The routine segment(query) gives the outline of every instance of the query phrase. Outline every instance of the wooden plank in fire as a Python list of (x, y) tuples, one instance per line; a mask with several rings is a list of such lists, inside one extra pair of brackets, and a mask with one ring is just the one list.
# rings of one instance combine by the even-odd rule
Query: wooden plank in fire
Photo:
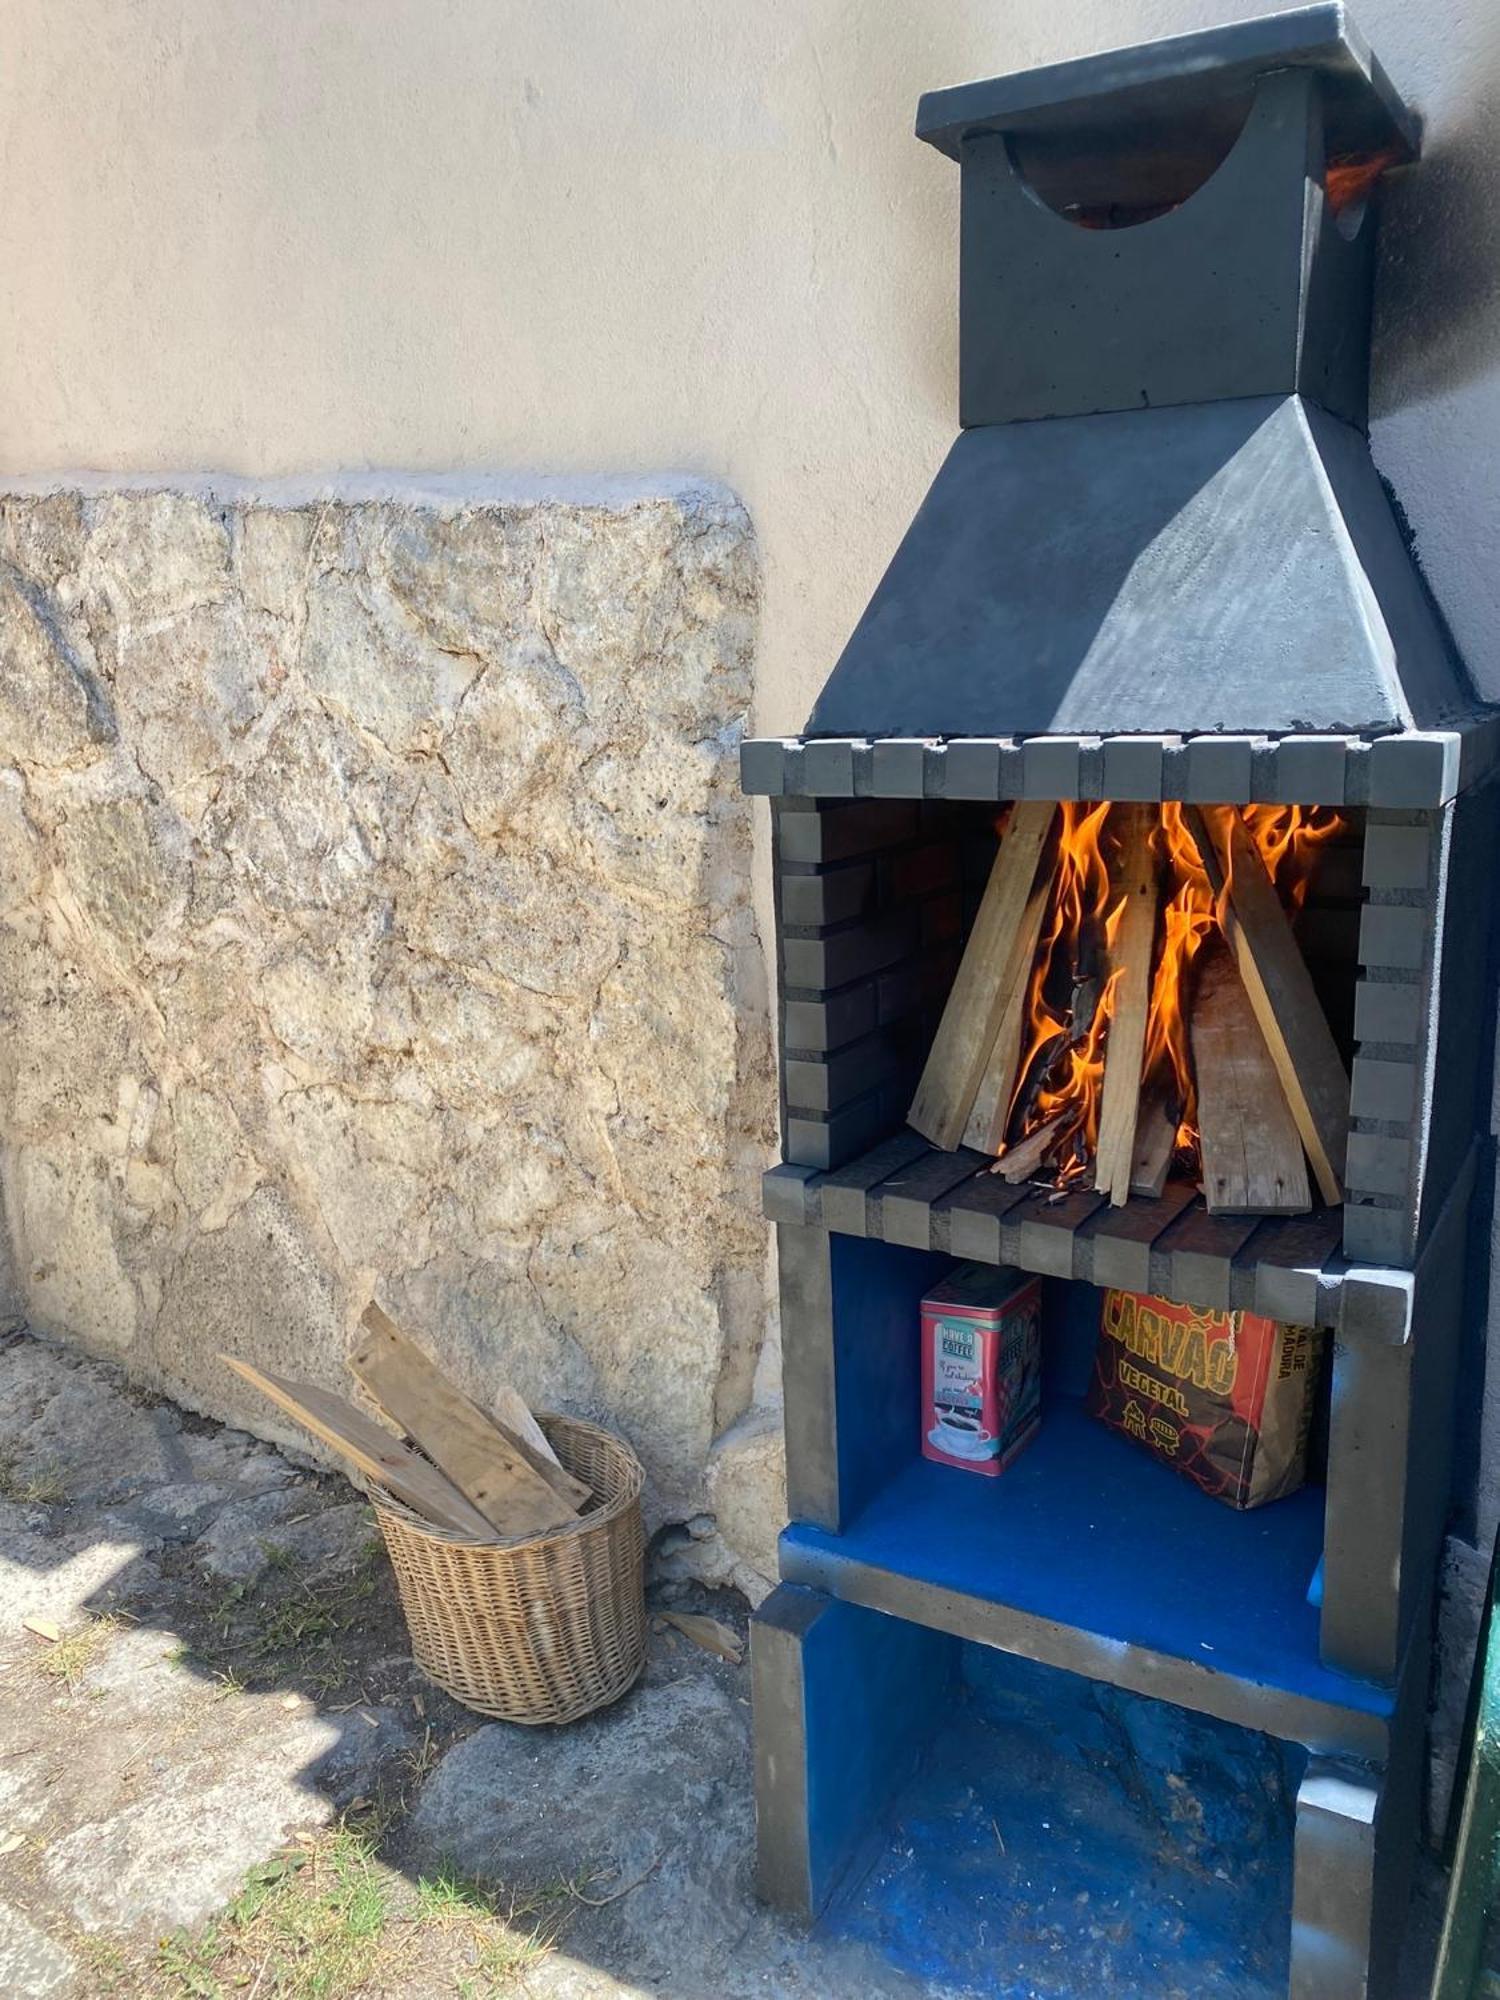
[(1025, 981), (1031, 961), (1022, 962), (1020, 947), (1022, 925), (1041, 858), (1057, 808), (1054, 801), (1018, 800), (1000, 845), (975, 922), (908, 1116), (908, 1123), (936, 1147), (953, 1152), (961, 1144), (983, 1073), (1017, 983)]
[(1050, 1118), (1007, 1149), (989, 1172), (998, 1174), (1008, 1183), (1017, 1184), (1027, 1180), (1039, 1170), (1047, 1155), (1063, 1138), (1068, 1123), (1065, 1115), (1059, 1114)]
[(1022, 1041), (1033, 966), (1052, 887), (1050, 876), (1037, 881), (1028, 900), (1015, 941), (1015, 955), (1024, 970), (1016, 981), (986, 1064), (963, 1137), (965, 1146), (997, 1155), (1005, 1144), (1006, 1127), (1022, 1054)]
[(1126, 897), (1108, 971), (1120, 975), (1113, 988), (1113, 1010), (1109, 1024), (1095, 1169), (1095, 1187), (1116, 1206), (1125, 1205), (1131, 1190), (1144, 1051), (1151, 995), (1151, 963), (1159, 897), (1159, 882), (1152, 841), (1156, 810), (1143, 804), (1126, 804), (1114, 809), (1121, 842), (1119, 885)]
[(1178, 1120), (1164, 1086), (1143, 1093), (1137, 1112), (1129, 1185), (1131, 1194), (1155, 1199), (1161, 1195), (1166, 1185), (1175, 1150)]
[(1342, 1201), (1350, 1099), (1349, 1080), (1285, 910), (1240, 812), (1225, 808), (1210, 820), (1200, 807), (1185, 806), (1184, 819), (1207, 873), (1239, 974), (1324, 1200), (1331, 1205)]
[(1258, 1029), (1248, 996), (1228, 950), (1215, 944), (1204, 956), (1189, 1028), (1196, 1080), (1204, 1200), (1209, 1213), (1286, 1215), (1306, 1213), (1311, 1201), (1302, 1142), (1265, 1042)]

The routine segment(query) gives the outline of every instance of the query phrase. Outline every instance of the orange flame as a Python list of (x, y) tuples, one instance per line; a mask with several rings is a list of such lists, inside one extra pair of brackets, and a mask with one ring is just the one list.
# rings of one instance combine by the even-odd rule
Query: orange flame
[(1170, 875), (1163, 899), (1162, 939), (1154, 977), (1142, 1071), (1142, 1097), (1148, 1101), (1161, 1096), (1177, 1112), (1177, 1149), (1197, 1150), (1196, 1086), (1189, 1045), (1190, 995), (1189, 972), (1202, 947), (1218, 930), (1213, 893), (1179, 805), (1171, 802), (1160, 809)]
[(1368, 155), (1354, 156), (1329, 162), (1325, 170), (1324, 185), (1331, 209), (1336, 215), (1363, 198), (1389, 168), (1402, 162), (1403, 155), (1399, 148), (1392, 146)]
[[(1074, 1186), (1090, 1176), (1097, 1144), (1109, 1025), (1122, 973), (1109, 965), (1126, 899), (1115, 887), (1108, 803), (1091, 806), (1064, 802), (1050, 902), (1029, 983), (1021, 1059), (1010, 1114), (1011, 1144), (1057, 1120), (1057, 1137), (1050, 1149), (1057, 1186)], [(1220, 931), (1215, 898), (1179, 805), (1163, 804), (1151, 841), (1163, 872), (1161, 909), (1142, 1066), (1141, 1099), (1165, 1102), (1177, 1122), (1176, 1142), (1184, 1169), (1196, 1173), (1198, 1140), (1196, 1090), (1190, 1044), (1192, 968), (1205, 943)], [(1339, 814), (1316, 807), (1258, 806), (1243, 809), (1243, 820), (1288, 911), (1295, 912), (1306, 897), (1316, 848), (1343, 825)], [(1216, 837), (1233, 807), (1202, 808)]]
[(1064, 802), (1051, 902), (1032, 972), (1026, 1011), (1022, 1059), (1012, 1113), (1024, 1102), (1020, 1137), (1057, 1117), (1066, 1120), (1066, 1156), (1060, 1171), (1061, 1185), (1070, 1185), (1088, 1173), (1097, 1141), (1106, 1030), (1120, 972), (1107, 970), (1124, 903), (1123, 895), (1112, 896), (1111, 869), (1101, 841), (1110, 806)]

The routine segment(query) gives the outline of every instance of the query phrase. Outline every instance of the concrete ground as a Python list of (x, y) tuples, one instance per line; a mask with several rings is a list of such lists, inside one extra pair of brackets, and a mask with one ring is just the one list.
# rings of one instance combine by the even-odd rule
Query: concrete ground
[[(115, 1371), (17, 1331), (0, 1338), (0, 1995), (175, 2000), (533, 1995), (534, 2000), (596, 2000), (625, 1995), (836, 2000), (1000, 1991), (1051, 2000), (1075, 1990), (1065, 1943), (1035, 1932), (1035, 1964), (1057, 1963), (1056, 1980), (1009, 1982), (999, 1960), (978, 1985), (935, 1975), (898, 1917), (906, 1849), (897, 1839), (869, 1877), (895, 1891), (877, 1923), (868, 1909), (810, 1939), (759, 1908), (753, 1898), (748, 1670), (695, 1645), (660, 1614), (685, 1608), (709, 1613), (744, 1638), (744, 1603), (731, 1594), (655, 1597), (649, 1664), (641, 1684), (611, 1710), (565, 1730), (536, 1732), (482, 1721), (435, 1691), (412, 1665), (388, 1568), (367, 1508), (342, 1480), (310, 1472), (269, 1447), (131, 1390)], [(1153, 1995), (1130, 1959), (1130, 1992), (1152, 2000), (1179, 1990), (1167, 1965)]]

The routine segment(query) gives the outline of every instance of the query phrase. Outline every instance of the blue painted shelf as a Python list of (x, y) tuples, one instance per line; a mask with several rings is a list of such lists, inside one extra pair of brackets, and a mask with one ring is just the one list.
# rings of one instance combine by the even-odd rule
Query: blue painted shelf
[(1069, 1398), (1053, 1398), (1036, 1440), (997, 1481), (914, 1458), (894, 1474), (841, 1535), (795, 1523), (781, 1537), (782, 1575), (840, 1597), (1303, 1743), (1366, 1755), (1380, 1753), (1395, 1701), (1391, 1690), (1334, 1672), (1319, 1661), (1319, 1615), (1306, 1597), (1322, 1549), (1324, 1492), (1315, 1485), (1265, 1508), (1239, 1513), (1207, 1497), (1128, 1441), (1109, 1432)]

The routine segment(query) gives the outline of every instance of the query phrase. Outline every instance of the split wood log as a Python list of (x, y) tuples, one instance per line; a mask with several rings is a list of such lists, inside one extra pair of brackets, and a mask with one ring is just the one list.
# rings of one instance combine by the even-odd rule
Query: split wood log
[(1184, 806), (1183, 815), (1214, 893), (1220, 922), (1325, 1203), (1342, 1203), (1350, 1104), (1349, 1080), (1285, 910), (1241, 814), (1235, 808), (1222, 808), (1211, 821), (1198, 806)]
[(1035, 1172), (1060, 1137), (1065, 1120), (1064, 1115), (1057, 1115), (1008, 1149), (989, 1171), (997, 1173), (1008, 1183), (1017, 1184)]
[(1052, 887), (1050, 877), (1037, 881), (1029, 898), (1016, 939), (1015, 952), (1025, 971), (1015, 983), (986, 1065), (963, 1138), (964, 1146), (995, 1155), (1003, 1149), (1010, 1108), (1022, 1055), (1022, 1039), (1035, 957)]
[(1205, 956), (1189, 1026), (1196, 1080), (1204, 1201), (1209, 1214), (1302, 1214), (1312, 1206), (1302, 1141), (1229, 951), (1216, 946)]
[(1156, 810), (1141, 803), (1116, 807), (1121, 844), (1119, 884), (1126, 898), (1110, 961), (1109, 974), (1120, 973), (1113, 989), (1113, 1012), (1109, 1022), (1095, 1167), (1095, 1187), (1116, 1206), (1123, 1206), (1130, 1193), (1151, 990), (1151, 964), (1159, 897), (1159, 881), (1152, 841)]
[(519, 1392), (510, 1384), (502, 1384), (493, 1398), (493, 1415), (502, 1428), (520, 1438), (542, 1457), (551, 1461), (554, 1466), (561, 1465), (540, 1424)]
[(1144, 1093), (1137, 1112), (1129, 1185), (1130, 1193), (1155, 1199), (1161, 1196), (1166, 1184), (1176, 1147), (1176, 1137), (1179, 1120), (1175, 1107), (1163, 1090), (1155, 1089)]
[(315, 1386), (285, 1379), (222, 1353), (218, 1358), (312, 1434), (353, 1465), (367, 1479), (383, 1487), (437, 1527), (489, 1543), (495, 1538), (492, 1526), (445, 1474), (421, 1458), (344, 1398)]
[(361, 1317), (366, 1336), (350, 1357), (350, 1369), (376, 1401), (446, 1473), (501, 1536), (514, 1537), (545, 1533), (578, 1519), (577, 1506), (562, 1498), (483, 1411), (444, 1377), (434, 1362), (373, 1302)]
[(952, 1152), (961, 1144), (984, 1070), (1016, 987), (1029, 973), (1029, 959), (1023, 964), (1019, 947), (1020, 932), (1042, 854), (1056, 811), (1055, 802), (1019, 801), (1002, 839), (981, 904), (910, 1110), (907, 1122), (934, 1146)]
[(509, 1445), (520, 1454), (563, 1500), (580, 1511), (591, 1496), (591, 1489), (562, 1466), (540, 1425), (518, 1392), (506, 1386), (496, 1395), (493, 1422)]
[(511, 1385), (502, 1385), (494, 1399), (494, 1419), (501, 1431), (560, 1495), (581, 1510), (592, 1494), (591, 1489), (563, 1467), (545, 1432), (520, 1394)]

